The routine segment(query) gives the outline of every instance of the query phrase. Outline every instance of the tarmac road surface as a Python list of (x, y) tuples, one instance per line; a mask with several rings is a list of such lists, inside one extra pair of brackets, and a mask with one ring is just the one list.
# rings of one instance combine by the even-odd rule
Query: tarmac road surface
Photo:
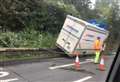
[(79, 71), (75, 70), (74, 61), (75, 61), (74, 58), (60, 58), (46, 59), (39, 62), (33, 63), (25, 64), (10, 66), (0, 67), (0, 82), (104, 82), (108, 73), (110, 67), (114, 58), (114, 55), (110, 55), (112, 56), (107, 56), (107, 59), (105, 61), (105, 66), (106, 70), (104, 71), (102, 71), (98, 70), (98, 64), (94, 64), (93, 62), (93, 58), (91, 57), (81, 57), (80, 60), (80, 69)]

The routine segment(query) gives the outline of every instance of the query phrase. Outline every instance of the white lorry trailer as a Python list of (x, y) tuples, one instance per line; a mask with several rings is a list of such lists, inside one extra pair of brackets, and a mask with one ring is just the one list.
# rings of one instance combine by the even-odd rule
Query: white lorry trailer
[(76, 51), (80, 53), (82, 56), (83, 52), (85, 54), (93, 54), (94, 52), (94, 46), (93, 48), (94, 42), (97, 38), (98, 37), (100, 37), (102, 42), (108, 37), (109, 32), (106, 30), (95, 25), (91, 24), (87, 22), (72, 16), (69, 15), (68, 14), (64, 23), (63, 28), (62, 28), (60, 33), (56, 42), (56, 46), (63, 50), (64, 51), (70, 56), (71, 56), (75, 55), (73, 53)]

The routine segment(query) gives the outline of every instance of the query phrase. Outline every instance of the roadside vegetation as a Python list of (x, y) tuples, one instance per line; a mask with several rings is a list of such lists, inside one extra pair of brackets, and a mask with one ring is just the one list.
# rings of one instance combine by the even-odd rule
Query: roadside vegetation
[(8, 62), (9, 65), (10, 62), (14, 62), (15, 63), (17, 61), (22, 61), (20, 62), (24, 61), (23, 62), (26, 61), (32, 60), (35, 61), (40, 61), (40, 59), (45, 59), (50, 58), (61, 57), (61, 55), (56, 53), (53, 54), (52, 52), (40, 51), (30, 51), (28, 52), (25, 51), (21, 52), (13, 52), (7, 53), (9, 52), (4, 52), (0, 53), (0, 65), (4, 65), (4, 63)]
[[(120, 21), (119, 12), (120, 11), (117, 3), (113, 2), (109, 3), (107, 1), (101, 0), (101, 2), (97, 2), (95, 9), (90, 9), (89, 7), (91, 2), (89, 1), (91, 0), (23, 0), (0, 0), (0, 47), (10, 47), (8, 48), (15, 47), (40, 47), (40, 48), (44, 47), (48, 48), (51, 47), (55, 47), (55, 42), (66, 17), (68, 14), (72, 15), (87, 21), (91, 19), (96, 19), (101, 21), (101, 20), (108, 23), (109, 27), (108, 29), (110, 32), (109, 40), (108, 41), (109, 47), (116, 47), (119, 41), (120, 35), (119, 29), (120, 31), (119, 25)], [(112, 43), (114, 43), (114, 45), (109, 45)]]
[[(18, 0), (1, 0), (0, 3), (0, 32), (0, 47), (7, 47), (11, 48), (16, 47), (26, 47), (43, 48), (48, 48), (55, 47), (55, 43), (58, 35), (63, 24), (67, 14), (71, 14), (72, 15), (80, 18), (87, 19), (89, 18), (87, 14), (85, 16), (84, 13), (85, 12), (89, 10), (93, 15), (92, 10), (91, 10), (88, 8), (89, 0), (83, 0), (85, 1), (79, 0), (80, 1), (74, 0), (76, 1), (64, 0), (26, 0), (22, 1)], [(78, 5), (82, 4), (81, 5), (81, 6)]]
[(17, 33), (8, 31), (9, 32), (6, 32), (0, 33), (0, 47), (7, 47), (12, 48), (16, 47), (17, 48), (21, 47), (28, 48), (50, 48), (55, 47), (56, 35), (53, 35), (49, 33), (43, 33), (38, 31), (32, 30), (28, 30), (26, 31), (27, 30), (23, 31)]

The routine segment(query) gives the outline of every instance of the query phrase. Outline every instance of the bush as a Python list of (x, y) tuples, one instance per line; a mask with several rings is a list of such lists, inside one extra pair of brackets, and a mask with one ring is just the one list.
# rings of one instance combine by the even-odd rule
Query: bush
[(55, 46), (56, 36), (55, 36), (51, 34), (46, 33), (42, 33), (38, 31), (32, 30), (26, 30), (18, 33), (12, 32), (0, 33), (0, 47), (25, 47), (36, 48), (40, 48), (45, 47), (43, 48), (54, 47)]

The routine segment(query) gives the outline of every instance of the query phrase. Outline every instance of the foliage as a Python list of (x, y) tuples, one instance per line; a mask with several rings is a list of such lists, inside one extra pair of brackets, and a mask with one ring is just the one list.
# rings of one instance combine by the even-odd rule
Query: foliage
[(0, 0), (0, 25), (3, 31), (3, 29), (6, 29), (12, 31), (20, 31), (24, 29), (25, 27), (27, 28), (31, 26), (32, 24), (32, 28), (34, 28), (36, 30), (47, 32), (46, 31), (53, 33), (55, 32), (53, 31), (57, 31), (58, 32), (57, 30), (61, 28), (61, 26), (63, 23), (64, 17), (65, 19), (64, 11), (54, 6), (50, 5), (46, 3), (42, 0)]
[[(79, 17), (83, 17), (84, 18), (82, 15), (88, 10), (88, 0), (75, 0), (75, 2), (74, 4), (72, 0), (0, 0), (0, 32), (1, 30), (0, 37), (0, 46), (3, 47), (51, 47), (55, 46), (55, 42), (57, 35), (59, 32), (64, 22), (66, 15), (69, 14)], [(80, 4), (82, 5), (77, 5)], [(81, 8), (82, 10), (81, 12)], [(68, 3), (69, 2), (71, 3)]]
[(96, 9), (99, 11), (100, 19), (102, 19), (106, 21), (107, 21), (108, 25), (109, 23), (109, 29), (108, 27), (109, 33), (109, 37), (107, 41), (108, 45), (108, 47), (113, 49), (118, 47), (119, 42), (120, 38), (120, 31), (119, 33), (120, 27), (119, 26), (120, 22), (120, 18), (119, 13), (120, 11), (118, 3), (112, 2), (109, 3), (103, 0), (99, 3), (98, 2)]
[(113, 4), (112, 10), (112, 14), (110, 18), (107, 19), (110, 20), (109, 22), (111, 26), (110, 31), (111, 33), (109, 34), (112, 36), (108, 37), (110, 38), (109, 40), (110, 44), (114, 44), (113, 43), (115, 44), (110, 46), (115, 47), (117, 48), (120, 43), (119, 40), (120, 42), (120, 30), (119, 32), (120, 28), (119, 26), (120, 24), (120, 18), (119, 14), (120, 10), (118, 5), (117, 4)]
[(75, 9), (78, 11), (80, 16), (77, 16), (80, 18), (87, 21), (87, 20), (95, 18), (99, 18), (99, 17), (98, 13), (97, 15), (98, 11), (94, 9), (95, 10), (90, 9), (89, 6), (91, 3), (91, 1), (89, 0), (65, 0), (63, 1), (67, 4), (71, 4), (74, 5)]
[(56, 36), (50, 34), (44, 33), (40, 33), (39, 31), (31, 30), (26, 30), (18, 33), (10, 32), (5, 33), (7, 32), (3, 33), (0, 33), (0, 46), (3, 47), (32, 47), (30, 48), (34, 47), (32, 48), (38, 48), (42, 47), (46, 48), (51, 47), (55, 47)]

